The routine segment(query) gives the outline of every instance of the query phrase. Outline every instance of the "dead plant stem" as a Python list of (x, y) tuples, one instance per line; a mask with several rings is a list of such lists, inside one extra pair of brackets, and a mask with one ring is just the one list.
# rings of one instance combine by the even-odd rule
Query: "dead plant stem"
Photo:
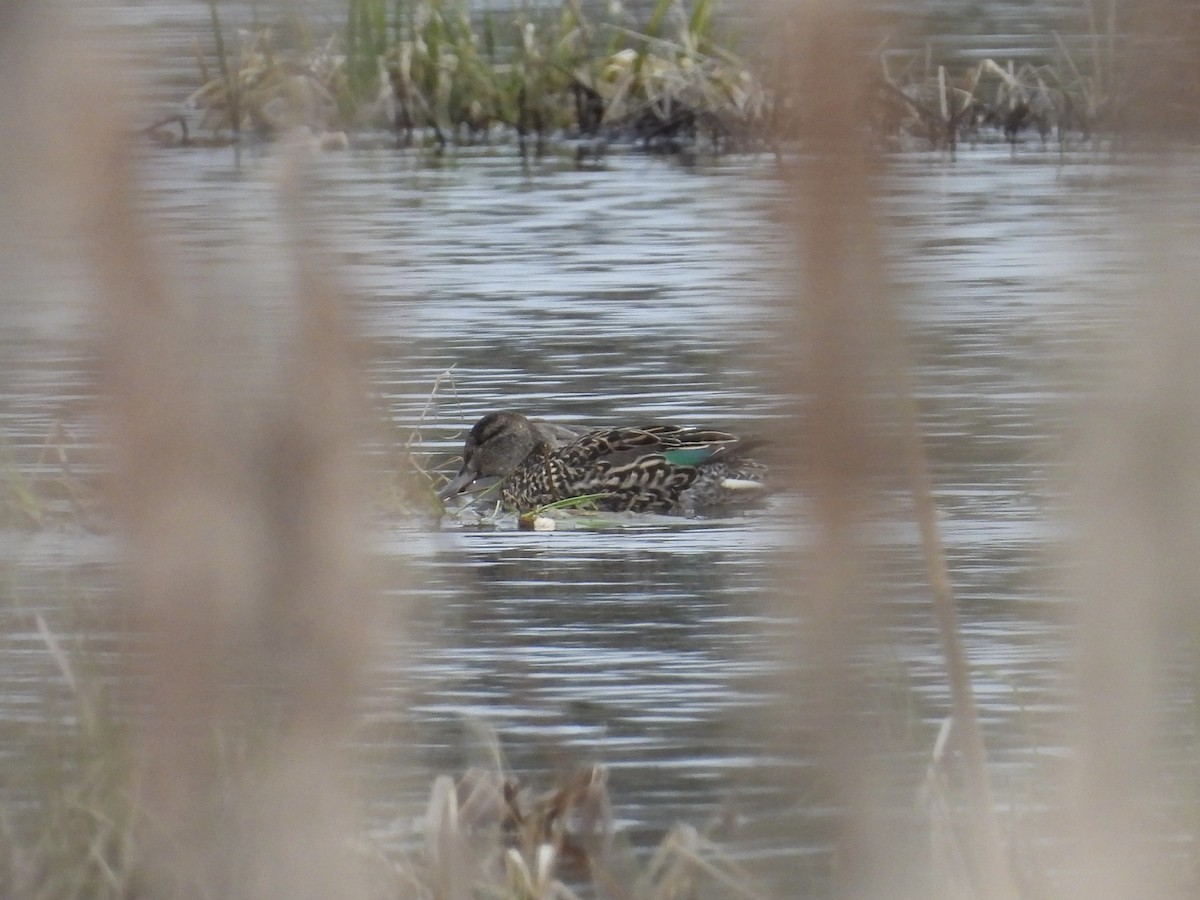
[(931, 478), (910, 374), (911, 370), (900, 327), (891, 304), (885, 303), (882, 318), (883, 331), (894, 361), (894, 380), (900, 416), (901, 440), (932, 596), (932, 602), (945, 659), (958, 745), (961, 751), (969, 805), (972, 840), (971, 855), (974, 863), (979, 897), (1013, 898), (1017, 896), (991, 794), (987, 770), (987, 756), (973, 690), (970, 667), (958, 626), (956, 600), (946, 561)]

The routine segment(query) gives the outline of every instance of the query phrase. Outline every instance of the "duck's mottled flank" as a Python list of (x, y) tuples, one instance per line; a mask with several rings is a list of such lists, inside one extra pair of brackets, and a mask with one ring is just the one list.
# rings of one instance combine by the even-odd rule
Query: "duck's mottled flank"
[(501, 478), (501, 497), (506, 507), (523, 512), (560, 500), (596, 494), (595, 507), (611, 511), (653, 512), (682, 515), (719, 515), (759, 504), (766, 494), (766, 467), (744, 455), (748, 443), (727, 432), (660, 425), (581, 431), (532, 419), (518, 412), (504, 411), (486, 414), (470, 430), (463, 449), (463, 464), (458, 474), (439, 492), (444, 499), (462, 491), (479, 478)]

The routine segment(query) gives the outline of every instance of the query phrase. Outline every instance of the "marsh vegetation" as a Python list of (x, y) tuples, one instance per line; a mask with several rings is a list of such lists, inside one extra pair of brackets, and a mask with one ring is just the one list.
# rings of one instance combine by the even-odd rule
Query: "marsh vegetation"
[[(269, 137), (301, 126), (323, 136), (327, 147), (342, 147), (344, 130), (362, 137), (389, 128), (399, 144), (446, 147), (492, 140), (515, 140), (522, 154), (543, 151), (549, 142), (568, 142), (583, 159), (613, 143), (664, 153), (778, 151), (820, 124), (799, 116), (788, 46), (781, 36), (756, 42), (719, 11), (715, 0), (658, 0), (638, 15), (622, 4), (589, 13), (580, 0), (478, 12), (465, 0), (348, 0), (344, 29), (321, 35), (297, 14), (244, 35), (236, 48), (224, 37), (216, 3), (211, 4), (217, 68), (198, 55), (201, 85), (184, 105), (199, 115), (191, 129), (182, 115), (183, 134), (157, 131), (167, 141), (244, 133)], [(865, 139), (883, 146), (953, 149), (961, 143), (998, 140), (1055, 139), (1064, 149), (1111, 137), (1121, 120), (1123, 77), (1115, 50), (1121, 28), (1113, 7), (1102, 20), (1080, 13), (1080, 32), (1068, 42), (1056, 34), (1054, 52), (1041, 62), (985, 58), (976, 62), (946, 63), (921, 50), (901, 51), (884, 42), (873, 58), (863, 57), (858, 71), (838, 74), (861, 86), (853, 100)], [(798, 34), (792, 22), (780, 34)]]

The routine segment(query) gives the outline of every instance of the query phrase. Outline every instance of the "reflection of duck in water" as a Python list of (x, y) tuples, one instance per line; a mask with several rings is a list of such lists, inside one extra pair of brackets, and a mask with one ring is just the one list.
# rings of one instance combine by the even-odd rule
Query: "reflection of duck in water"
[(755, 505), (766, 495), (765, 466), (743, 455), (750, 445), (729, 433), (664, 425), (655, 425), (582, 431), (531, 419), (516, 411), (490, 412), (473, 426), (465, 442), (462, 468), (438, 494), (444, 499), (459, 493), (479, 478), (500, 477), (503, 504), (522, 512), (559, 500), (595, 494), (594, 505), (601, 510), (710, 515), (727, 513)]

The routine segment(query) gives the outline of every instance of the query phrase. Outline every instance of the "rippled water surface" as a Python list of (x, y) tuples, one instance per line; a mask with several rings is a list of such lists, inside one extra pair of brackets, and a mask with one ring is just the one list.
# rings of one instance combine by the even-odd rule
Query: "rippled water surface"
[[(514, 407), (562, 421), (597, 424), (653, 419), (767, 433), (782, 404), (769, 387), (771, 303), (789, 273), (772, 160), (738, 157), (687, 168), (663, 159), (619, 154), (586, 171), (557, 156), (523, 167), (509, 145), (464, 150), (442, 159), (379, 148), (322, 156), (314, 200), (337, 248), (362, 329), (372, 342), (370, 380), (396, 436), (418, 435), (430, 460), (450, 459), (470, 422), (491, 408)], [(731, 807), (744, 818), (736, 845), (747, 858), (804, 855), (828, 840), (820, 804), (779, 792), (779, 777), (809, 763), (772, 747), (752, 713), (776, 703), (777, 636), (783, 624), (771, 601), (771, 572), (780, 555), (807, 544), (803, 497), (785, 497), (764, 514), (714, 523), (650, 520), (636, 527), (538, 534), (384, 520), (375, 536), (387, 601), (396, 614), (358, 736), (373, 820), (383, 835), (427, 792), (431, 773), (457, 773), (479, 757), (479, 724), (494, 728), (515, 771), (531, 777), (592, 760), (607, 765), (618, 819), (643, 844), (679, 820), (699, 825)], [(956, 162), (924, 155), (894, 158), (882, 201), (899, 300), (916, 354), (917, 382), (967, 646), (979, 671), (977, 690), (996, 768), (1018, 775), (1031, 764), (1051, 715), (1061, 705), (1059, 604), (1048, 587), (1048, 553), (1059, 533), (1048, 508), (1061, 425), (1087, 375), (1082, 362), (1116, 319), (1125, 262), (1108, 220), (1110, 175), (1102, 162), (1027, 149), (965, 151)], [(183, 260), (234, 259), (277, 229), (271, 151), (249, 150), (238, 168), (229, 150), (186, 149), (143, 153), (145, 208)], [(42, 683), (56, 677), (27, 618), (36, 609), (70, 629), (62, 585), (102, 595), (112, 549), (103, 537), (5, 535), (1, 546), (21, 608), (11, 611), (0, 714), (15, 721), (35, 712)], [(883, 714), (908, 724), (914, 760), (927, 752), (949, 703), (915, 536), (897, 500), (897, 522), (884, 535), (887, 660), (871, 663), (897, 705)], [(34, 343), (11, 355), (0, 388), (0, 421), (13, 456), (33, 473), (54, 469), (37, 452), (56, 422), (89, 440), (87, 317), (33, 325)], [(809, 846), (772, 842), (771, 824), (807, 822)]]

